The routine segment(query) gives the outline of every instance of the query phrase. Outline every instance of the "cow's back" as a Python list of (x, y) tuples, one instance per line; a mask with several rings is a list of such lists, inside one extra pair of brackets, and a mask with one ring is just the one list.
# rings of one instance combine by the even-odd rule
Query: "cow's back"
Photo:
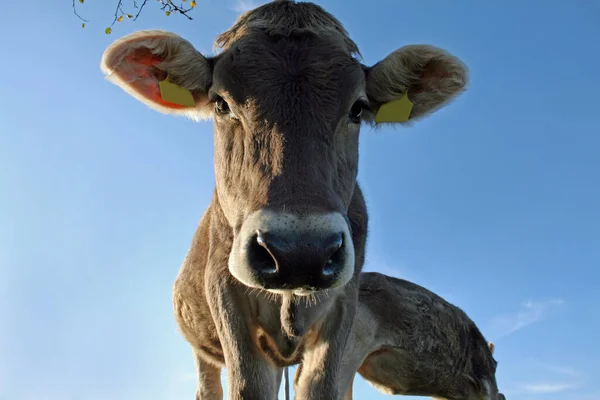
[(376, 322), (377, 330), (376, 335), (380, 348), (367, 357), (358, 372), (382, 391), (392, 394), (419, 395), (426, 396), (432, 394), (432, 388), (438, 394), (450, 398), (466, 398), (472, 390), (472, 380), (479, 386), (481, 380), (494, 379), (495, 363), (484, 337), (475, 324), (463, 311), (427, 289), (408, 281), (372, 272), (361, 273), (358, 314)]

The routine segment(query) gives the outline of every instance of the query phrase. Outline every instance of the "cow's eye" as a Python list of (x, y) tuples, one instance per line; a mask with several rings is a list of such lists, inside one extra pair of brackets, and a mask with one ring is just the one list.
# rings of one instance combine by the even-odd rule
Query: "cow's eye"
[(222, 96), (218, 95), (216, 92), (212, 91), (208, 93), (208, 100), (213, 103), (214, 103), (215, 111), (216, 114), (222, 116), (231, 114), (231, 111), (229, 106)]
[(361, 117), (366, 106), (365, 102), (361, 100), (357, 100), (353, 105), (349, 113), (349, 117), (352, 122), (358, 124), (361, 122)]
[(225, 100), (221, 97), (217, 97), (214, 101), (215, 105), (215, 112), (219, 115), (226, 115), (230, 113), (230, 110), (229, 106)]

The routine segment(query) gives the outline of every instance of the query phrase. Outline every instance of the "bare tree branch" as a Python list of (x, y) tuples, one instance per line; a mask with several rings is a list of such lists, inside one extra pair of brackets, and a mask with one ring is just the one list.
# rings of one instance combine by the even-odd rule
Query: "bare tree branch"
[[(138, 11), (136, 15), (133, 20), (136, 21), (143, 9), (147, 3), (148, 0), (143, 0), (143, 2), (141, 6), (140, 6)], [(134, 0), (134, 7), (138, 9), (137, 2)]]
[[(122, 5), (122, 0), (118, 0), (114, 15), (114, 18), (110, 26), (112, 27), (120, 16), (124, 14), (122, 11), (121, 7)], [(121, 15), (118, 14), (120, 13)]]
[(179, 6), (179, 7), (174, 4), (172, 0), (158, 0), (164, 5), (160, 8), (163, 10), (167, 9), (167, 12), (178, 12), (183, 15), (190, 20), (194, 19), (192, 18), (188, 15), (187, 16), (187, 12), (191, 11), (193, 7), (191, 7), (187, 9), (182, 9), (183, 5)]
[(89, 22), (89, 21), (83, 18), (78, 14), (75, 3), (75, 0), (73, 0), (72, 5), (73, 11), (76, 16), (81, 20), (84, 22)]
[[(117, 0), (115, 8), (113, 21), (105, 30), (106, 34), (110, 34), (115, 23), (123, 21), (126, 17), (131, 20), (136, 21), (144, 9), (148, 2), (148, 0), (131, 0), (133, 8), (137, 10), (135, 13), (130, 13), (125, 11), (124, 0)], [(181, 2), (178, 6), (174, 0), (157, 0), (160, 5), (160, 9), (168, 16), (173, 13), (177, 13), (185, 17), (189, 20), (194, 20), (188, 13), (196, 6), (196, 0), (180, 0)], [(82, 27), (85, 27), (85, 22), (90, 22), (82, 17), (78, 12), (76, 4), (76, 0), (72, 0), (72, 6), (74, 14), (83, 22)], [(77, 0), (83, 4), (85, 0)], [(187, 8), (184, 3), (190, 4)]]

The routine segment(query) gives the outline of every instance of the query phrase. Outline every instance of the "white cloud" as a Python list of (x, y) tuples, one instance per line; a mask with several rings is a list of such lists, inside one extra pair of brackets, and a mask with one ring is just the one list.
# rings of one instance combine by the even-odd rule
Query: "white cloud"
[(566, 376), (574, 378), (581, 378), (582, 376), (581, 372), (573, 368), (567, 366), (557, 365), (552, 364), (535, 360), (532, 360), (534, 364), (542, 368), (560, 375)]
[(536, 396), (552, 395), (568, 391), (571, 393), (569, 397), (571, 400), (571, 395), (575, 395), (574, 390), (583, 388), (586, 381), (586, 377), (584, 373), (570, 366), (545, 362), (532, 359), (528, 359), (520, 364), (527, 369), (520, 374), (532, 377), (526, 381), (516, 382), (512, 385), (513, 389), (505, 391), (508, 397), (508, 393), (515, 397), (522, 398), (527, 395)]
[(243, 13), (255, 8), (260, 4), (252, 0), (236, 0), (233, 6), (231, 6), (231, 10), (238, 13)]
[(541, 382), (537, 382), (539, 383), (526, 384), (522, 386), (523, 391), (532, 394), (546, 394), (557, 393), (576, 388), (578, 385), (570, 383), (557, 383)]
[(196, 372), (187, 372), (180, 375), (181, 382), (182, 381), (193, 381), (197, 379), (197, 375)]
[(492, 318), (489, 329), (487, 331), (492, 333), (492, 335), (496, 339), (509, 335), (527, 326), (541, 321), (546, 318), (561, 305), (565, 304), (564, 300), (560, 299), (554, 299), (547, 301), (528, 301), (522, 304), (521, 308), (517, 312), (509, 314), (502, 315)]

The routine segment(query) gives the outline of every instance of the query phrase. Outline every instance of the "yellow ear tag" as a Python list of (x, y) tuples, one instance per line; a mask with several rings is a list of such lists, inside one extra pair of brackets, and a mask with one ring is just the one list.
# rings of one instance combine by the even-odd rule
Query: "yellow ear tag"
[(168, 102), (184, 106), (193, 107), (195, 106), (195, 101), (190, 91), (174, 83), (169, 81), (168, 77), (159, 83), (159, 87), (162, 99)]
[(388, 122), (406, 122), (409, 118), (414, 104), (408, 99), (408, 92), (405, 92), (403, 96), (397, 99), (381, 105), (375, 116), (375, 123)]

